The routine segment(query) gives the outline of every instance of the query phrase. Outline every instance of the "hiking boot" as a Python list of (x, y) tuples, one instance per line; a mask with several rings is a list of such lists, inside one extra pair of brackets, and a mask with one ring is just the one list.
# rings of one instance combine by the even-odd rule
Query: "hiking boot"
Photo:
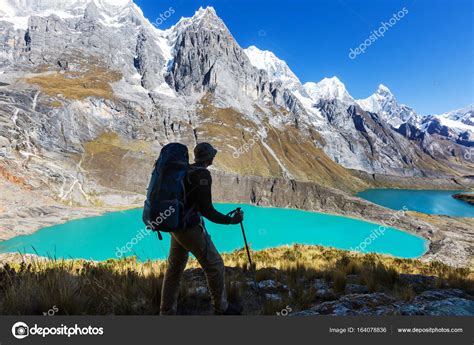
[(242, 311), (243, 309), (241, 305), (237, 304), (229, 304), (226, 310), (225, 311), (220, 313), (216, 313), (216, 315), (242, 315)]

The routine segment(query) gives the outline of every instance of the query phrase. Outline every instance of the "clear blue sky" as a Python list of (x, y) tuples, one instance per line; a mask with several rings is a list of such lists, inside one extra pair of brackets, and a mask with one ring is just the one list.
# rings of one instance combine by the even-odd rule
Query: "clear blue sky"
[[(273, 51), (279, 58), (284, 59), (302, 82), (318, 81), (325, 77), (338, 76), (354, 98), (365, 98), (374, 92), (378, 84), (383, 83), (391, 89), (399, 101), (413, 107), (419, 114), (434, 114), (462, 107), (474, 102), (474, 81), (473, 0), (409, 0), (405, 1), (391, 0), (261, 0), (217, 0), (201, 1), (179, 0), (167, 1), (135, 0), (146, 16), (152, 22), (171, 6), (176, 11), (159, 27), (165, 29), (176, 23), (179, 18), (192, 16), (199, 6), (213, 6), (241, 46), (245, 48), (251, 45)], [(350, 48), (356, 48), (375, 30), (380, 27), (382, 21), (387, 21), (405, 6), (408, 13), (366, 49), (365, 53), (359, 55), (354, 59), (349, 58)]]

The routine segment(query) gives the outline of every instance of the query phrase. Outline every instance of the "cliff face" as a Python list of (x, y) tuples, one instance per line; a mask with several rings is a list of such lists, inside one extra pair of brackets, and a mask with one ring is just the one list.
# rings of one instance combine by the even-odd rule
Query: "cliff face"
[(315, 87), (303, 86), (287, 66), (276, 60), (271, 70), (257, 68), (249, 57), (260, 55), (258, 49), (253, 49), (253, 55), (241, 48), (213, 8), (199, 9), (192, 18), (183, 18), (168, 30), (159, 30), (152, 25), (133, 2), (63, 1), (52, 14), (49, 2), (40, 0), (32, 2), (10, 1), (11, 6), (0, 19), (0, 70), (0, 163), (10, 174), (62, 202), (78, 205), (107, 204), (117, 192), (143, 193), (151, 166), (163, 144), (177, 140), (192, 148), (197, 142), (209, 141), (221, 151), (215, 165), (220, 171), (317, 183), (350, 191), (360, 190), (370, 185), (349, 169), (362, 170), (371, 174), (387, 174), (401, 176), (463, 176), (473, 167), (471, 162), (461, 161), (462, 147), (455, 143), (440, 142), (436, 138), (426, 139), (432, 149), (395, 131), (380, 114), (363, 110), (349, 95), (337, 78), (326, 79)]

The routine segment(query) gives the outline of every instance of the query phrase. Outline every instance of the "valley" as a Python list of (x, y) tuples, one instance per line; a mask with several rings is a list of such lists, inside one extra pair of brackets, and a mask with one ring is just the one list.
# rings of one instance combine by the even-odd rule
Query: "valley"
[[(191, 18), (182, 18), (167, 31), (154, 27), (132, 1), (123, 3), (67, 0), (58, 5), (57, 13), (45, 12), (41, 5), (24, 6), (13, 0), (11, 9), (0, 9), (0, 37), (2, 41), (0, 63), (0, 170), (2, 193), (0, 201), (0, 240), (31, 233), (41, 228), (73, 219), (98, 215), (105, 212), (141, 207), (151, 168), (162, 146), (168, 142), (179, 141), (191, 148), (198, 142), (209, 141), (218, 148), (219, 154), (213, 167), (215, 201), (308, 210), (361, 219), (381, 225), (397, 213), (354, 196), (357, 192), (372, 188), (474, 190), (474, 162), (470, 156), (474, 133), (472, 105), (445, 114), (422, 116), (407, 105), (400, 104), (387, 86), (380, 84), (373, 95), (361, 100), (354, 99), (337, 76), (302, 84), (286, 63), (272, 53), (254, 47), (242, 48), (213, 8), (199, 8)], [(430, 247), (422, 260), (439, 260), (454, 266), (472, 266), (474, 219), (432, 215), (407, 211), (394, 222), (394, 227), (419, 235), (430, 241)]]

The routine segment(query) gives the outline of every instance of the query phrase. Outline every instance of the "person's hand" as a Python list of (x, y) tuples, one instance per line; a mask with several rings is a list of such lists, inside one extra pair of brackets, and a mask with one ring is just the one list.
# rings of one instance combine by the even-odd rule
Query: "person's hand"
[(238, 224), (242, 222), (244, 218), (244, 212), (242, 211), (238, 211), (231, 217), (230, 224)]

